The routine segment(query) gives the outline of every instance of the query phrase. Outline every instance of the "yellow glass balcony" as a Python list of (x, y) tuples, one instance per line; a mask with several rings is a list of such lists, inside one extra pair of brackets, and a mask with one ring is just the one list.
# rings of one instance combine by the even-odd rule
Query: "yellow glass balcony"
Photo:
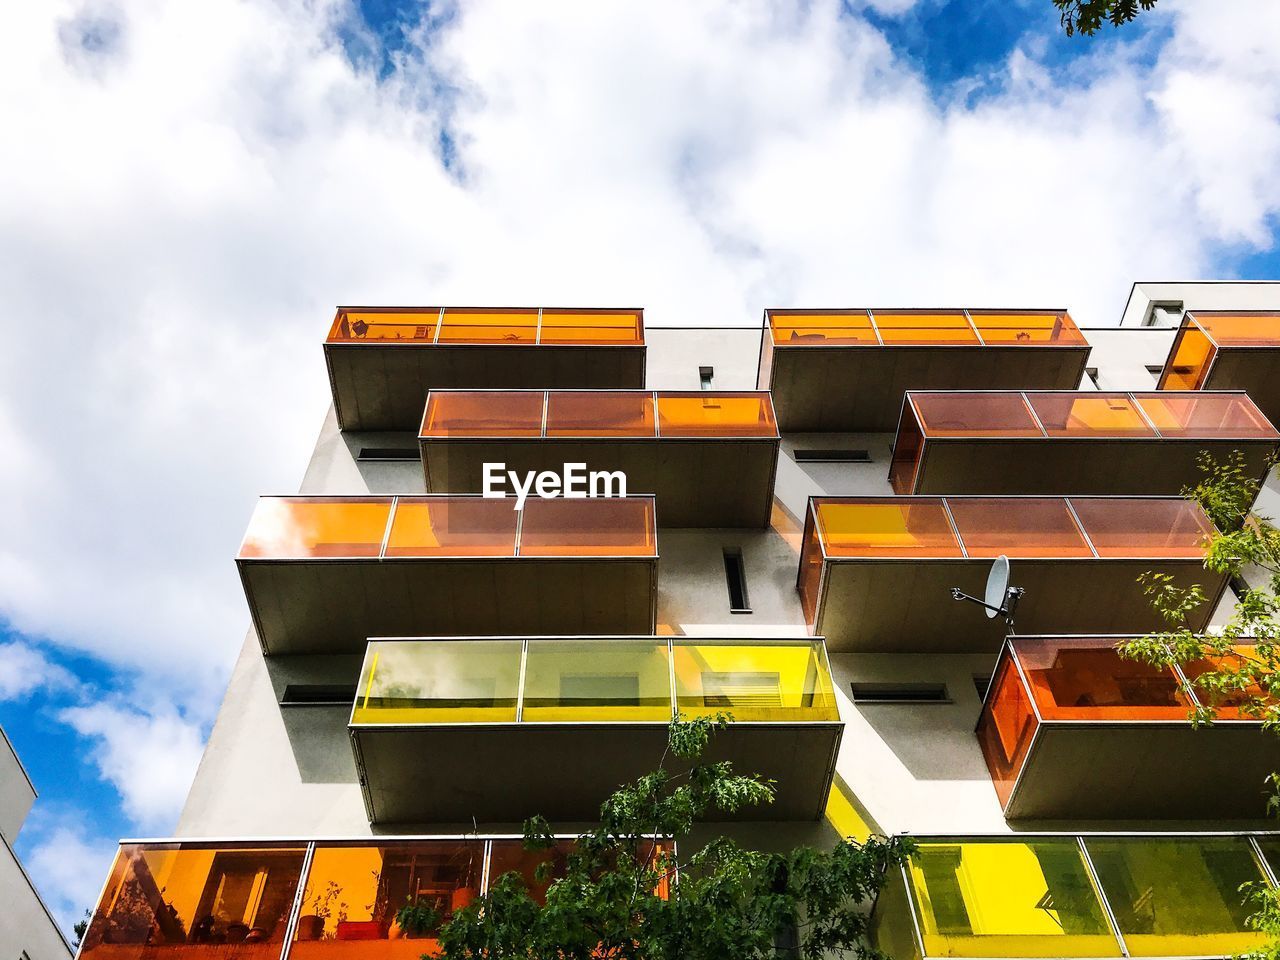
[(603, 490), (613, 471), (626, 476), (627, 490), (656, 495), (659, 521), (663, 527), (765, 527), (769, 521), (780, 438), (770, 397), (766, 392), (543, 391), (432, 391), (428, 398), (419, 439), (428, 492), (477, 493), (485, 490), (485, 464), (502, 463), (503, 490), (513, 489), (508, 471), (521, 477), (550, 471), (562, 479), (566, 464), (580, 464), (577, 489), (580, 493)]
[[(259, 639), (267, 653), (359, 652), (370, 635), (414, 635), (427, 627), (459, 634), (593, 633), (603, 631), (646, 634), (654, 631), (657, 547), (653, 497), (646, 496), (600, 499), (530, 499), (522, 511), (513, 510), (515, 500), (464, 496), (419, 497), (264, 497), (255, 511), (236, 562)], [(555, 597), (555, 602), (538, 603), (530, 597)]]
[(956, 606), (950, 595), (952, 586), (981, 597), (992, 558), (1003, 555), (1013, 559), (1012, 584), (1027, 590), (1016, 611), (1019, 633), (1111, 633), (1121, 629), (1161, 629), (1163, 624), (1136, 580), (1140, 574), (1152, 568), (1171, 573), (1178, 584), (1202, 583), (1210, 599), (1191, 615), (1192, 629), (1202, 629), (1226, 584), (1224, 576), (1203, 570), (1204, 546), (1213, 526), (1198, 505), (1173, 497), (811, 497), (802, 542), (797, 588), (808, 623), (835, 650), (890, 652), (996, 652), (1004, 636), (1004, 623)]
[(1023, 834), (1012, 837), (918, 837), (918, 850), (903, 868), (893, 871), (876, 904), (872, 920), (878, 946), (896, 958), (953, 958), (1228, 957), (1260, 949), (1265, 936), (1248, 929), (1244, 921), (1253, 908), (1244, 905), (1241, 883), (1269, 883), (1262, 869), (1261, 845), (1274, 843), (1273, 835), (1168, 834), (1160, 835), (1093, 834), (1081, 836)]
[(780, 427), (787, 431), (890, 432), (898, 424), (903, 394), (908, 390), (954, 390), (1028, 388), (1072, 391), (1079, 387), (1090, 347), (1066, 310), (858, 310), (766, 310), (757, 386), (772, 391)]
[(1200, 703), (1187, 672), (1123, 658), (1115, 648), (1121, 637), (1032, 637), (1019, 635), (1006, 642), (976, 730), (997, 794), (1008, 818), (1190, 819), (1199, 817), (1260, 818), (1266, 813), (1263, 786), (1269, 773), (1280, 767), (1280, 748), (1255, 720), (1244, 720), (1231, 702), (1217, 706), (1217, 723), (1197, 729), (1189, 722), (1192, 709)]
[(427, 391), (434, 388), (638, 388), (644, 385), (645, 353), (643, 310), (634, 309), (340, 307), (337, 312), (324, 346), (338, 424), (344, 430), (408, 431), (418, 428)]
[[(842, 726), (822, 640), (729, 640), (674, 637), (577, 637), (389, 640), (369, 642), (351, 718), (352, 737), (371, 820), (381, 822), (431, 821), (473, 816), (515, 821), (536, 812), (564, 818), (589, 818), (617, 784), (646, 773), (663, 753), (667, 726), (675, 716), (731, 715), (731, 728), (715, 737), (714, 748), (746, 770), (765, 773), (779, 782), (777, 801), (751, 818), (816, 818), (826, 798)], [(426, 790), (415, 756), (431, 756), (431, 788)], [(575, 757), (572, 782), (558, 775), (565, 756)]]
[(1159, 378), (1159, 389), (1163, 391), (1192, 391), (1237, 389), (1246, 391), (1264, 414), (1274, 422), (1280, 415), (1280, 311), (1188, 311), (1184, 315)]
[(945, 392), (908, 391), (904, 402), (889, 477), (898, 494), (1177, 494), (1203, 477), (1197, 461), (1204, 452), (1221, 462), (1237, 451), (1244, 454), (1249, 475), (1263, 477), (1280, 441), (1280, 435), (1244, 392), (1158, 393), (989, 391)]

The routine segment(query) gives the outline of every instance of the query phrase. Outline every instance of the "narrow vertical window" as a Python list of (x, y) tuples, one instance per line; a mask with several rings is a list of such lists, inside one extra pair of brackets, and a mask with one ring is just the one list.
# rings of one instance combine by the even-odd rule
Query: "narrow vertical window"
[(699, 366), (699, 372), (700, 382), (702, 390), (710, 390), (712, 387), (712, 383), (714, 375), (714, 367), (710, 366)]
[(741, 549), (726, 549), (722, 552), (731, 613), (752, 613), (748, 595), (744, 564)]

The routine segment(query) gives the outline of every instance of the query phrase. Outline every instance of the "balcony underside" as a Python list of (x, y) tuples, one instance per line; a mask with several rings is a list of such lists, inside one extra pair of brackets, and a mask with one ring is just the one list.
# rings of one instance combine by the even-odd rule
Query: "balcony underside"
[(898, 424), (906, 390), (975, 390), (1022, 389), (1073, 390), (1079, 387), (1090, 347), (986, 346), (958, 346), (774, 347), (771, 389), (781, 431), (895, 432)]
[(428, 344), (416, 345), (340, 344), (326, 343), (325, 354), (338, 423), (342, 430), (418, 431), (430, 388), (541, 388), (578, 389), (643, 388), (645, 377), (645, 347), (641, 345), (613, 346), (542, 344)]
[(1280, 347), (1236, 349), (1225, 347), (1219, 349), (1203, 385), (1202, 390), (1244, 390), (1267, 418), (1273, 423), (1280, 422)]
[[(1006, 635), (1003, 620), (987, 618), (981, 608), (952, 601), (950, 587), (959, 587), (970, 595), (982, 597), (991, 559), (907, 560), (866, 559), (827, 561), (814, 632), (825, 637), (830, 651), (939, 653), (997, 652)], [(1200, 560), (1151, 558), (1128, 560), (1071, 559), (1067, 560), (1013, 559), (1011, 583), (1027, 590), (1016, 608), (1017, 633), (1137, 634), (1164, 628), (1164, 624), (1137, 582), (1138, 575), (1153, 569), (1172, 574), (1180, 587), (1200, 583), (1210, 598), (1191, 618), (1191, 629), (1203, 630), (1225, 586), (1225, 577), (1204, 571)]]
[(1177, 495), (1204, 477), (1196, 462), (1203, 450), (1222, 463), (1237, 449), (1244, 454), (1249, 475), (1261, 479), (1267, 471), (1267, 459), (1276, 447), (1272, 440), (1130, 439), (1032, 438), (1028, 439), (926, 438), (912, 494), (1076, 495)]
[(1070, 722), (1043, 721), (1040, 725), (1004, 814), (1010, 819), (1199, 819), (1210, 818), (1263, 820), (1267, 814), (1267, 776), (1280, 768), (1280, 741), (1255, 723), (1224, 721), (1196, 729), (1187, 722), (1146, 723)]
[[(537, 814), (562, 822), (597, 819), (600, 803), (620, 785), (657, 768), (667, 743), (667, 724), (568, 724), (427, 725), (402, 727), (352, 726), (352, 739), (371, 822), (407, 824), (441, 822), (512, 822)], [(738, 773), (755, 773), (778, 780), (778, 794), (773, 804), (743, 810), (740, 820), (815, 820), (822, 814), (831, 782), (842, 729), (840, 723), (769, 724), (735, 724), (714, 735), (703, 762), (730, 760)], [(668, 757), (667, 769), (678, 769)]]
[(549, 438), (474, 440), (427, 438), (420, 441), (428, 492), (475, 493), (483, 492), (483, 464), (500, 462), (523, 476), (528, 471), (552, 471), (559, 475), (567, 463), (585, 463), (588, 470), (625, 472), (628, 494), (656, 493), (657, 524), (666, 527), (763, 527), (768, 526), (779, 443), (778, 439), (569, 439)]
[(260, 642), (267, 655), (299, 653), (362, 653), (369, 636), (444, 635), (646, 635), (654, 633), (657, 560), (625, 558), (546, 559), (526, 557), (499, 559), (450, 559), (238, 561), (242, 580)]

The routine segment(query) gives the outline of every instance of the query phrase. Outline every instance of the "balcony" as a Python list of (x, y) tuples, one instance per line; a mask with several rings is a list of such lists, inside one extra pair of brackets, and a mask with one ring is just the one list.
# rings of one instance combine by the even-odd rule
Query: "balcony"
[(776, 802), (744, 812), (745, 819), (816, 819), (822, 812), (829, 792), (842, 728), (822, 640), (737, 640), (674, 638), (579, 637), (570, 639), (532, 638), (376, 640), (369, 643), (349, 727), (371, 823), (517, 821), (539, 812), (555, 820), (590, 820), (614, 788), (655, 768), (665, 751), (668, 724), (676, 714), (692, 717), (728, 712), (735, 722), (713, 738), (708, 759), (733, 761), (737, 770), (778, 780)]
[(768, 525), (780, 439), (768, 392), (532, 391), (431, 391), (419, 436), (428, 492), (477, 493), (483, 490), (485, 463), (503, 463), (522, 477), (529, 472), (554, 471), (558, 476), (568, 463), (584, 464), (583, 491), (588, 490), (588, 471), (625, 472), (628, 492), (656, 494), (659, 525), (670, 527), (764, 527)]
[(553, 388), (576, 389), (643, 388), (645, 379), (645, 347), (642, 309), (441, 308), (339, 307), (324, 348), (338, 424), (344, 430), (412, 431), (419, 426), (427, 393), (432, 388)]
[[(185, 960), (189, 958), (256, 960), (414, 960), (438, 950), (438, 929), (451, 915), (487, 891), (506, 872), (521, 874), (535, 900), (542, 902), (551, 879), (560, 874), (573, 841), (567, 837), (546, 851), (526, 851), (518, 838), (469, 836), (457, 838), (226, 842), (126, 842), (121, 845), (84, 939), (80, 960)], [(394, 921), (397, 910), (410, 900), (432, 907), (440, 919), (433, 927), (416, 935), (400, 931)], [(540, 880), (535, 875), (540, 864), (551, 863), (550, 877)], [(669, 844), (655, 840), (655, 857), (669, 853)], [(665, 898), (665, 883), (655, 893)]]
[(981, 597), (992, 560), (1002, 554), (1013, 560), (1012, 584), (1027, 589), (1016, 611), (1019, 634), (1148, 632), (1164, 625), (1135, 580), (1148, 569), (1168, 573), (1182, 586), (1201, 583), (1209, 599), (1190, 617), (1192, 630), (1204, 629), (1227, 583), (1224, 576), (1203, 570), (1203, 545), (1213, 526), (1198, 505), (1176, 498), (899, 497), (879, 498), (810, 498), (802, 544), (798, 588), (808, 624), (834, 651), (893, 652), (997, 652), (1005, 634), (1003, 621), (986, 618), (981, 610), (952, 601), (952, 586)]
[[(1013, 637), (1004, 646), (976, 731), (1007, 818), (1096, 818), (1127, 819), (1260, 818), (1266, 815), (1266, 776), (1280, 767), (1280, 744), (1229, 702), (1215, 707), (1216, 723), (1196, 729), (1189, 721), (1189, 713), (1199, 702), (1185, 672), (1123, 659), (1115, 649), (1118, 637)], [(1195, 665), (1193, 677), (1207, 665)]]
[(1268, 418), (1280, 417), (1280, 312), (1225, 312), (1195, 311), (1185, 313), (1160, 377), (1158, 389), (1173, 391), (1239, 389), (1246, 391)]
[(766, 310), (757, 387), (772, 390), (780, 428), (790, 432), (892, 432), (898, 424), (902, 397), (907, 390), (1021, 389), (1074, 390), (1079, 386), (1091, 347), (1065, 310), (772, 310)]
[(1234, 450), (1244, 454), (1249, 475), (1263, 479), (1280, 435), (1244, 392), (1204, 392), (1195, 394), (995, 391), (939, 393), (910, 391), (905, 397), (890, 472), (891, 485), (898, 494), (1033, 494), (1098, 495), (1177, 494), (1204, 477), (1196, 462), (1203, 451), (1223, 463)]
[(515, 500), (459, 496), (419, 497), (264, 497), (259, 501), (236, 561), (257, 633), (265, 653), (360, 653), (369, 636), (440, 634), (650, 634), (654, 631), (657, 553), (653, 498), (643, 496), (607, 499), (530, 499), (521, 512), (513, 509)]
[(896, 960), (935, 958), (1090, 958), (1094, 957), (1227, 958), (1261, 949), (1266, 935), (1248, 929), (1246, 919), (1256, 908), (1242, 904), (1241, 883), (1270, 884), (1280, 846), (1275, 834), (1094, 834), (1081, 836), (1022, 834), (1010, 837), (918, 837), (919, 849), (904, 866), (893, 870), (875, 905), (872, 921), (878, 948)]

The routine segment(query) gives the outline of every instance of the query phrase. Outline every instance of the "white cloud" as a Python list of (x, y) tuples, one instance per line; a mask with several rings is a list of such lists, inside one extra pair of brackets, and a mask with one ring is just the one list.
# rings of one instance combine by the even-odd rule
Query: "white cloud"
[(0, 701), (13, 700), (26, 697), (38, 690), (68, 691), (78, 688), (78, 680), (64, 668), (50, 661), (41, 651), (23, 641), (0, 642)]
[(112, 840), (88, 836), (80, 826), (68, 823), (46, 826), (37, 841), (29, 847), (23, 859), (24, 866), (50, 910), (68, 937), (73, 937), (73, 925), (83, 917), (85, 909), (93, 909), (118, 845)]
[(202, 752), (203, 739), (199, 727), (159, 704), (145, 712), (124, 704), (103, 702), (86, 706), (72, 707), (60, 711), (59, 718), (81, 734), (97, 741), (89, 756), (104, 779), (111, 783), (120, 795), (124, 812), (141, 829), (161, 832), (171, 830), (184, 802)]
[[(64, 0), (14, 5), (0, 34), (0, 118), (7, 144), (0, 184), (0, 282), (7, 313), (0, 363), (0, 614), (20, 630), (104, 657), (168, 694), (141, 711), (99, 706), (68, 711), (67, 720), (102, 741), (96, 759), (138, 820), (164, 822), (179, 802), (248, 619), (231, 560), (257, 494), (295, 489), (328, 398), (319, 345), (335, 302), (643, 303), (651, 323), (754, 323), (765, 304), (1067, 303), (1084, 323), (1113, 322), (1133, 279), (1211, 274), (1220, 244), (1270, 242), (1264, 224), (1280, 207), (1280, 65), (1273, 53), (1275, 0), (1162, 2), (1155, 12), (1173, 31), (1151, 63), (1114, 47), (1062, 74), (1048, 71), (1028, 45), (974, 105), (939, 101), (877, 31), (831, 2), (517, 4), (471, 1), (383, 81), (349, 63), (334, 30), (351, 12), (343, 1)], [(442, 168), (437, 144), (447, 119), (461, 173)]]

